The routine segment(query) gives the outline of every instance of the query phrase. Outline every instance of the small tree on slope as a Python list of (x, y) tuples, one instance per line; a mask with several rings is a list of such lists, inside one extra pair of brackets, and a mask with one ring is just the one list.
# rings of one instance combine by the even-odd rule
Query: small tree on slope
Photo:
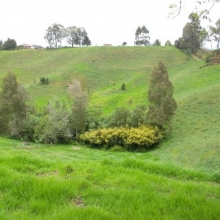
[(169, 78), (166, 66), (164, 64), (162, 61), (159, 61), (157, 67), (155, 67), (152, 73), (152, 78), (151, 78), (149, 87), (148, 91), (148, 95), (149, 107), (147, 114), (147, 123), (151, 125), (156, 125), (161, 129), (165, 128), (163, 127), (168, 124), (174, 114), (175, 110), (176, 110), (177, 106), (175, 99), (173, 97), (173, 91), (174, 89), (171, 81), (169, 81)]
[(9, 134), (13, 136), (18, 136), (22, 135), (22, 130), (26, 116), (27, 108), (25, 103), (26, 101), (26, 93), (24, 89), (21, 85), (18, 84), (16, 76), (13, 73), (9, 72), (3, 80), (2, 86), (0, 94), (0, 134), (4, 134), (8, 135)]
[(86, 91), (84, 90), (83, 90), (81, 81), (77, 79), (73, 79), (72, 83), (70, 84), (68, 84), (68, 88), (70, 96), (71, 97), (73, 102), (72, 109), (72, 125), (75, 130), (76, 134), (75, 137), (77, 138), (79, 133), (82, 132), (84, 132), (86, 127), (86, 122), (87, 118), (86, 111), (88, 104), (88, 95)]

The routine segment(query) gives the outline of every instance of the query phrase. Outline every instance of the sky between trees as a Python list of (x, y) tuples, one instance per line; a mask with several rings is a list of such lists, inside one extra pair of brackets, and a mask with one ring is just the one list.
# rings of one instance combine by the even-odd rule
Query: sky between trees
[[(168, 8), (170, 3), (178, 3), (178, 0), (116, 0), (61, 0), (31, 0), (22, 0), (18, 1), (14, 0), (1, 0), (2, 9), (0, 15), (0, 37), (4, 42), (8, 37), (15, 39), (18, 44), (28, 43), (29, 44), (38, 44), (44, 46), (48, 46), (44, 38), (46, 29), (54, 23), (59, 23), (66, 27), (71, 26), (84, 27), (93, 45), (111, 44), (117, 46), (126, 41), (130, 46), (134, 45), (135, 36), (135, 32), (138, 26), (145, 25), (149, 31), (151, 44), (157, 39), (161, 40), (163, 46), (167, 39), (172, 43), (182, 35), (182, 29), (188, 20), (188, 16), (193, 10), (197, 0), (185, 0), (181, 14), (174, 19), (168, 19)], [(211, 12), (211, 17), (214, 24), (219, 18), (220, 4), (216, 5)], [(208, 23), (204, 22), (203, 26), (206, 27)]]

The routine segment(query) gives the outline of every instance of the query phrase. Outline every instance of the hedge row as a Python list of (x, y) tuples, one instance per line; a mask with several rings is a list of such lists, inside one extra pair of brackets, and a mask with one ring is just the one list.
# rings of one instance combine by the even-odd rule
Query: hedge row
[(93, 131), (87, 132), (80, 136), (80, 139), (84, 141), (85, 143), (89, 144), (93, 147), (97, 147), (100, 148), (102, 147), (111, 148), (112, 146), (119, 145), (126, 149), (132, 150), (141, 148), (144, 149), (149, 147), (156, 143), (158, 143), (163, 137), (157, 127), (151, 127), (141, 126), (137, 128), (130, 128), (126, 127), (116, 128), (118, 127), (112, 128), (98, 129)]

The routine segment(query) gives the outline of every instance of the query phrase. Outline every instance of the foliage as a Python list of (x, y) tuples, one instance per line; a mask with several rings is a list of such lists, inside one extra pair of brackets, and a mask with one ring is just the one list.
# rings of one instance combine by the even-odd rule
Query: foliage
[(122, 83), (121, 88), (121, 90), (124, 90), (122, 91), (126, 90), (126, 86), (125, 83)]
[(135, 109), (131, 110), (129, 119), (128, 120), (128, 125), (131, 127), (137, 127), (142, 124), (146, 124), (146, 120), (147, 108), (145, 105), (137, 105)]
[(87, 46), (91, 45), (91, 42), (89, 38), (85, 29), (86, 28), (80, 27), (82, 28), (77, 28), (76, 26), (72, 26), (67, 28), (66, 27), (65, 33), (66, 31), (66, 37), (67, 43), (71, 45), (73, 47), (75, 46), (73, 45), (80, 46)]
[(161, 44), (160, 40), (156, 39), (154, 43), (153, 42), (153, 46), (161, 46)]
[(48, 27), (48, 30), (47, 28), (45, 36), (44, 38), (48, 43), (50, 47), (54, 47), (57, 48), (59, 44), (60, 45), (61, 45), (62, 39), (63, 39), (65, 35), (64, 26), (60, 24), (56, 24), (56, 23)]
[(123, 42), (122, 45), (122, 46), (126, 46), (127, 44), (127, 42)]
[(205, 61), (208, 65), (210, 62), (210, 55), (207, 55), (205, 59)]
[(154, 68), (150, 82), (148, 92), (149, 109), (147, 113), (147, 122), (152, 125), (155, 125), (161, 128), (165, 126), (171, 119), (177, 107), (176, 101), (173, 97), (173, 87), (172, 83), (169, 79), (167, 68), (162, 61), (158, 61), (158, 66)]
[(175, 41), (175, 46), (180, 49), (183, 50), (185, 50), (190, 49), (193, 54), (196, 54), (197, 50), (200, 49), (203, 44), (204, 40), (206, 39), (208, 34), (206, 30), (200, 26), (200, 20), (197, 14), (193, 13), (192, 12), (189, 16), (190, 22), (187, 22), (183, 29), (183, 32), (182, 37)]
[(49, 78), (41, 77), (40, 80), (41, 84), (47, 84), (48, 86), (49, 82)]
[(128, 123), (130, 116), (130, 111), (128, 109), (124, 108), (117, 108), (111, 116), (109, 117), (108, 122), (108, 127), (125, 127)]
[(133, 150), (142, 149), (146, 149), (162, 140), (162, 136), (160, 133), (159, 129), (156, 127), (151, 127), (141, 126), (137, 128), (120, 127), (116, 128), (98, 129), (93, 131), (87, 132), (79, 137), (79, 138), (87, 143), (88, 143), (94, 147), (99, 147), (107, 146), (107, 148), (111, 148), (115, 145), (119, 145), (126, 149)]
[(187, 48), (186, 44), (182, 37), (180, 38), (177, 39), (177, 41), (176, 39), (174, 43), (175, 47), (181, 50), (186, 50)]
[(41, 120), (41, 119), (46, 115), (41, 112), (37, 112), (35, 108), (32, 106), (30, 107), (29, 107), (27, 111), (26, 120), (24, 126), (23, 133), (24, 133), (23, 137), (22, 137), (24, 141), (29, 141), (34, 142), (34, 141), (38, 142), (39, 138), (37, 137), (36, 136), (36, 128), (39, 124)]
[(197, 52), (197, 56), (200, 57), (198, 58), (204, 60), (207, 66), (208, 65), (218, 65), (220, 62), (220, 49), (215, 49), (217, 50), (203, 50), (198, 53)]
[(87, 118), (86, 125), (86, 130), (91, 130), (96, 129), (100, 127), (102, 127), (102, 111), (101, 107), (97, 106), (90, 106), (87, 108), (86, 117)]
[[(132, 127), (137, 127), (142, 124), (146, 124), (146, 119), (147, 107), (144, 105), (139, 105), (134, 108), (135, 109), (130, 110), (126, 108), (116, 108), (114, 112), (106, 119), (104, 128), (105, 127), (127, 127), (125, 126)], [(103, 127), (101, 123), (99, 124), (100, 126), (98, 127)]]
[[(211, 10), (215, 5), (215, 3), (219, 3), (220, 1), (220, 0), (204, 0), (202, 1), (197, 1), (195, 8), (197, 11), (196, 13), (203, 19), (209, 19), (210, 21), (209, 15)], [(169, 7), (170, 10), (169, 15), (170, 18), (174, 18), (178, 16), (181, 12), (182, 8), (184, 8), (184, 5), (182, 0), (179, 0), (179, 3), (177, 4), (173, 4), (175, 3), (170, 4)], [(202, 6), (206, 5), (206, 6), (205, 10), (204, 7), (202, 10), (198, 8), (202, 5)], [(211, 3), (211, 7), (210, 5)]]
[(209, 61), (211, 62), (209, 63), (215, 64), (219, 64), (220, 62), (220, 49), (219, 49), (212, 51), (210, 55)]
[(85, 28), (81, 27), (82, 28), (77, 28), (76, 26), (72, 26), (67, 28), (64, 28), (64, 26), (60, 24), (56, 24), (56, 23), (51, 26), (50, 25), (46, 31), (45, 37), (44, 37), (48, 43), (50, 47), (54, 47), (56, 48), (59, 46), (61, 46), (61, 43), (63, 39), (66, 39), (67, 43), (74, 47), (74, 45), (79, 46), (87, 46), (91, 45), (91, 41), (88, 36), (86, 31)]
[(150, 40), (149, 33), (149, 32), (147, 28), (145, 27), (147, 26), (142, 26), (141, 28), (139, 25), (135, 33), (135, 45), (142, 45), (146, 46), (150, 44), (149, 38)]
[(18, 84), (16, 76), (11, 72), (8, 72), (7, 76), (3, 79), (2, 90), (0, 94), (0, 132), (3, 134), (9, 134), (13, 136), (22, 136), (22, 132), (24, 123), (26, 118), (26, 93), (24, 89), (21, 85)]
[(6, 50), (12, 50), (16, 49), (17, 45), (16, 41), (13, 39), (8, 38), (4, 43), (3, 45), (3, 49)]
[(82, 87), (82, 82), (77, 79), (73, 79), (72, 83), (68, 84), (68, 89), (70, 96), (72, 100), (72, 108), (71, 106), (72, 114), (72, 125), (76, 133), (75, 137), (77, 138), (78, 137), (78, 133), (83, 132), (84, 132), (86, 128), (87, 114), (88, 99), (88, 95), (86, 91)]
[(87, 33), (86, 33), (83, 38), (82, 42), (82, 46), (90, 46), (91, 45), (91, 41), (88, 36)]
[(165, 46), (172, 46), (171, 42), (168, 40), (165, 42)]
[[(57, 100), (54, 105), (53, 101), (49, 102), (46, 110), (44, 115), (43, 115), (38, 119), (37, 123), (34, 128), (34, 139), (38, 141), (38, 142), (49, 143), (66, 143), (70, 142), (72, 135), (71, 133), (70, 116), (69, 112), (67, 111), (65, 103), (61, 103)], [(32, 115), (32, 120), (34, 119)]]
[(219, 49), (220, 43), (220, 19), (217, 19), (219, 20), (215, 23), (216, 25), (216, 27), (212, 26), (209, 27), (211, 32), (211, 38), (212, 36), (215, 42), (216, 40), (217, 47), (216, 45), (217, 49)]

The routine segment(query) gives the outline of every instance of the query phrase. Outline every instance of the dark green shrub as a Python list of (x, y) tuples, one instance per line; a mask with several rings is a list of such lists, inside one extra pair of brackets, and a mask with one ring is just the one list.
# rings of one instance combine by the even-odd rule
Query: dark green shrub
[(45, 77), (41, 77), (40, 80), (41, 83), (44, 84), (46, 83), (46, 78)]
[(126, 90), (126, 86), (125, 83), (122, 83), (121, 88), (121, 90), (124, 90), (122, 91)]
[(3, 45), (3, 49), (6, 50), (12, 50), (16, 49), (17, 45), (16, 41), (13, 39), (8, 38), (4, 43)]
[(45, 84), (48, 85), (49, 83), (49, 78), (41, 77), (40, 80), (41, 84)]

